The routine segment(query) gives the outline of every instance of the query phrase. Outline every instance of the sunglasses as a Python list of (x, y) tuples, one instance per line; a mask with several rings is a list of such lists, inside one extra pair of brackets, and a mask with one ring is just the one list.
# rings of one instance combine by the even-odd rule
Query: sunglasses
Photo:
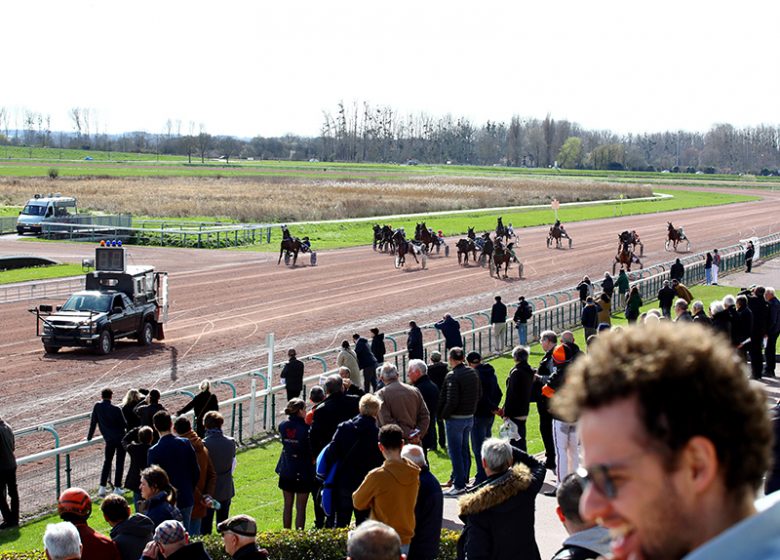
[(610, 500), (617, 498), (617, 490), (615, 484), (610, 475), (609, 471), (611, 466), (604, 464), (590, 466), (589, 468), (581, 467), (577, 469), (576, 474), (580, 480), (584, 491), (589, 485), (593, 485), (598, 492)]

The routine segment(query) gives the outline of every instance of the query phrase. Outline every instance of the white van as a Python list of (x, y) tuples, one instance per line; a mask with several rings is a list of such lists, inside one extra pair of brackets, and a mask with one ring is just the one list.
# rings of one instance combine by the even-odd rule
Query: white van
[(41, 226), (42, 222), (47, 221), (55, 222), (60, 221), (67, 221), (68, 217), (76, 213), (76, 199), (72, 197), (64, 197), (57, 193), (53, 195), (42, 196), (37, 193), (34, 198), (29, 200), (21, 212), (18, 219), (16, 228), (19, 235), (23, 235), (26, 232), (41, 233)]

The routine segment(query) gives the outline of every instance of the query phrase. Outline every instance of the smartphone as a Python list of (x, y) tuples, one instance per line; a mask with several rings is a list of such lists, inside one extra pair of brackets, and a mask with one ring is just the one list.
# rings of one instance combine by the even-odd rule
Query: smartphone
[(420, 430), (418, 429), (414, 429), (408, 434), (408, 438), (413, 438), (417, 437), (420, 433)]

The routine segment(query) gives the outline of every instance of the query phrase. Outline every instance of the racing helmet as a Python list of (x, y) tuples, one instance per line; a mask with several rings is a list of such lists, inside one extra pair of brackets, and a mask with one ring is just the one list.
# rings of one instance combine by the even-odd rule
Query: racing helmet
[(87, 518), (91, 515), (92, 507), (92, 503), (89, 494), (81, 488), (77, 487), (73, 487), (65, 490), (60, 496), (58, 502), (58, 514), (62, 515), (68, 513), (81, 517)]

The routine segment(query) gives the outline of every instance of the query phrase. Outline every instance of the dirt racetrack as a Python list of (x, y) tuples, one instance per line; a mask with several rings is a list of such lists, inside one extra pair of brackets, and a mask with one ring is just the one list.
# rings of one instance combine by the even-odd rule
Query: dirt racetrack
[[(2, 336), (0, 340), (0, 412), (15, 429), (90, 410), (103, 386), (111, 386), (120, 398), (129, 387), (156, 387), (163, 390), (244, 371), (265, 363), (265, 337), (268, 332), (276, 333), (276, 360), (281, 360), (287, 347), (295, 346), (300, 354), (332, 347), (356, 331), (368, 335), (368, 328), (377, 325), (386, 333), (403, 329), (411, 318), (423, 323), (439, 319), (445, 312), (460, 314), (490, 307), (494, 294), (503, 294), (505, 302), (514, 302), (520, 294), (529, 296), (575, 285), (585, 273), (598, 280), (611, 266), (620, 230), (637, 229), (645, 245), (644, 265), (670, 260), (675, 254), (664, 251), (667, 219), (684, 228), (696, 251), (728, 245), (750, 236), (780, 231), (780, 192), (738, 190), (764, 197), (759, 202), (568, 224), (567, 229), (574, 239), (574, 249), (546, 249), (546, 228), (521, 229), (518, 254), (525, 266), (525, 279), (518, 280), (516, 267), (511, 267), (509, 280), (491, 279), (486, 268), (458, 266), (453, 239), (449, 239), (451, 257), (432, 256), (425, 271), (413, 263), (405, 270), (395, 270), (390, 256), (373, 252), (369, 246), (320, 252), (317, 266), (300, 265), (293, 269), (276, 263), (277, 255), (253, 252), (130, 247), (130, 263), (149, 264), (170, 272), (171, 312), (164, 342), (145, 349), (130, 342), (119, 342), (111, 356), (99, 357), (86, 350), (66, 349), (54, 356), (46, 356), (35, 333), (35, 320), (26, 310), (41, 301), (2, 304)], [(93, 255), (93, 245), (22, 241), (0, 237), (0, 255), (28, 253), (74, 262)], [(16, 456), (26, 454), (23, 444)]]

